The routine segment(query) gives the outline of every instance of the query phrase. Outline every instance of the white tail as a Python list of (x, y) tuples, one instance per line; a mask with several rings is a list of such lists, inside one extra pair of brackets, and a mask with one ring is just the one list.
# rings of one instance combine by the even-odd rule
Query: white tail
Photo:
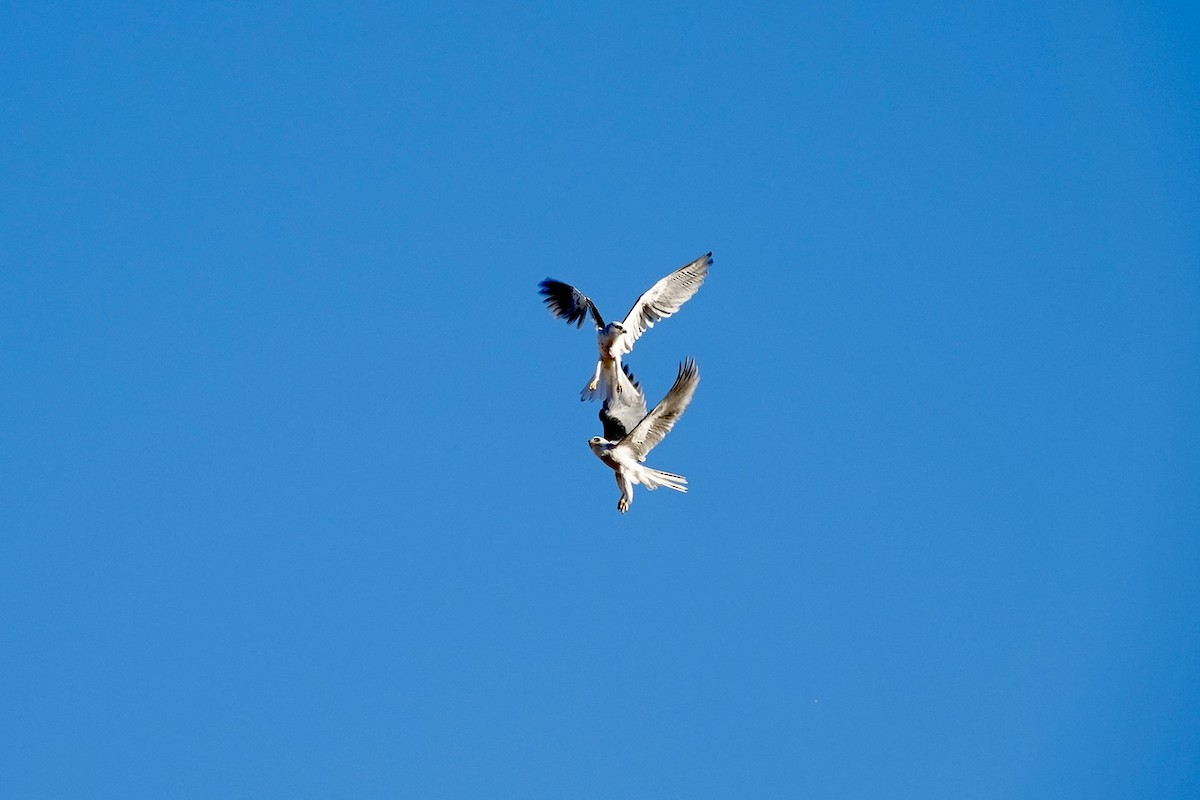
[(682, 476), (646, 467), (642, 467), (637, 477), (639, 482), (649, 490), (653, 490), (661, 486), (685, 493), (687, 492), (687, 479)]

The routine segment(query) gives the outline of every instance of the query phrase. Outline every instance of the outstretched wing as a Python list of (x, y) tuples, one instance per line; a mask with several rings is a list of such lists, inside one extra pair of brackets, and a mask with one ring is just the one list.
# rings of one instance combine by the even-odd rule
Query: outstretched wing
[(644, 461), (647, 455), (666, 435), (681, 416), (691, 400), (699, 381), (699, 374), (694, 360), (689, 358), (680, 365), (676, 380), (662, 401), (643, 419), (634, 428), (626, 437), (619, 442), (618, 447), (627, 448), (634, 454), (638, 461)]
[(564, 319), (570, 324), (574, 324), (577, 328), (581, 327), (586, 316), (590, 313), (597, 328), (603, 328), (605, 324), (600, 314), (591, 300), (574, 287), (565, 283), (547, 278), (540, 283), (540, 292), (544, 297), (544, 302), (551, 313), (556, 317)]
[(644, 393), (627, 364), (622, 363), (622, 368), (636, 391), (615, 393), (604, 401), (598, 415), (603, 427), (603, 437), (612, 442), (619, 442), (641, 421), (646, 417), (647, 411)]
[(638, 298), (622, 323), (630, 345), (657, 322), (672, 315), (697, 292), (704, 280), (713, 261), (711, 252), (682, 267), (660, 280)]

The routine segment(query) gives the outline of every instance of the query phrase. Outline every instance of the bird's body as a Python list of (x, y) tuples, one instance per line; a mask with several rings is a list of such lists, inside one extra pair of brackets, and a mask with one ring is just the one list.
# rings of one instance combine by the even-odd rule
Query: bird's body
[(592, 378), (581, 392), (581, 400), (610, 400), (617, 395), (631, 391), (631, 387), (622, 368), (622, 357), (630, 353), (636, 340), (657, 322), (670, 316), (698, 291), (712, 263), (711, 252), (661, 279), (639, 297), (623, 321), (606, 323), (590, 299), (573, 286), (548, 278), (539, 284), (547, 306), (553, 315), (581, 328), (584, 318), (591, 317), (597, 329), (598, 360)]
[(680, 492), (687, 493), (687, 479), (681, 476), (642, 466), (626, 452), (619, 449), (618, 445), (594, 436), (588, 445), (602, 462), (614, 470), (616, 481), (621, 493), (617, 508), (622, 514), (627, 511), (633, 499), (633, 486), (640, 484), (651, 490), (664, 486)]
[(650, 468), (643, 464), (648, 453), (665, 437), (690, 403), (699, 380), (698, 368), (690, 358), (680, 366), (676, 380), (662, 401), (649, 414), (645, 413), (644, 395), (627, 370), (622, 370), (622, 375), (628, 382), (633, 394), (626, 393), (606, 401), (600, 413), (605, 435), (592, 437), (588, 443), (591, 450), (601, 461), (613, 470), (621, 493), (618, 510), (625, 514), (633, 498), (633, 486), (640, 484), (651, 490), (663, 486), (686, 494), (687, 479), (682, 476)]
[(612, 322), (599, 329), (597, 335), (598, 359), (593, 377), (581, 392), (581, 399), (588, 400), (594, 399), (599, 395), (604, 401), (622, 393), (629, 393), (631, 389), (623, 371), (621, 358), (632, 351), (632, 343), (621, 322)]

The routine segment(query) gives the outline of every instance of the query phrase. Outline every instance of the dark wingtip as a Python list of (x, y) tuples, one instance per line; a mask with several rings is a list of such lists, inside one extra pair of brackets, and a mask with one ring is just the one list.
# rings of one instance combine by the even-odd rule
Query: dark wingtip
[(588, 312), (586, 304), (582, 309), (573, 303), (573, 298), (576, 293), (574, 287), (557, 280), (547, 278), (539, 283), (539, 291), (548, 310), (554, 317), (564, 319), (568, 325), (573, 325), (577, 328), (581, 328)]
[(626, 362), (622, 362), (622, 368), (625, 374), (629, 379), (632, 385), (636, 388), (640, 388), (640, 385)]

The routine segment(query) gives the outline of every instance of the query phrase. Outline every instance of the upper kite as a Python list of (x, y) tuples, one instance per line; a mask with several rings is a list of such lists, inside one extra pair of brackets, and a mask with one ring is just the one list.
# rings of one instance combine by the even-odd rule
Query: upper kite
[(598, 331), (599, 358), (593, 377), (581, 392), (581, 400), (610, 399), (616, 394), (634, 390), (621, 368), (621, 356), (630, 352), (637, 339), (657, 322), (674, 314), (697, 292), (706, 277), (713, 260), (710, 252), (661, 279), (639, 297), (623, 320), (606, 324), (595, 305), (587, 296), (571, 285), (548, 278), (540, 283), (540, 292), (547, 307), (553, 315), (581, 328), (585, 318), (590, 315)]

